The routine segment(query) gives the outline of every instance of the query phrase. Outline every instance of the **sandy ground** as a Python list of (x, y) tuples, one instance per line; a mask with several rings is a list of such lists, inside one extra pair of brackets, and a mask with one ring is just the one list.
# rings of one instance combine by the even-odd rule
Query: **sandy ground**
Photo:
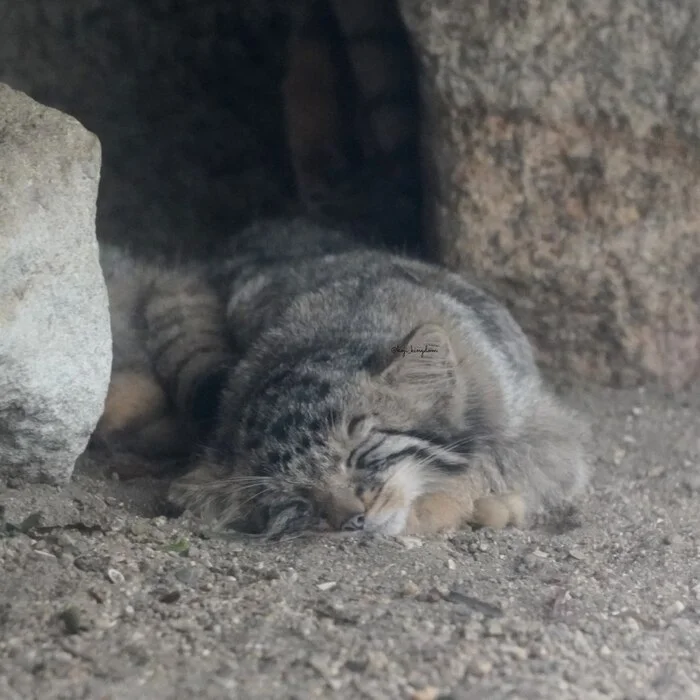
[(340, 698), (489, 700), (503, 698), (700, 698), (700, 392), (700, 388), (672, 400), (658, 392), (619, 392), (571, 387), (564, 394), (592, 418), (596, 471), (593, 489), (578, 512), (528, 531), (470, 531), (429, 540), (350, 537), (303, 538), (274, 545), (211, 538), (192, 522), (158, 517), (158, 482), (118, 482), (102, 477), (94, 465), (86, 464), (69, 488), (0, 488), (5, 520), (0, 538), (0, 699), (71, 699)]

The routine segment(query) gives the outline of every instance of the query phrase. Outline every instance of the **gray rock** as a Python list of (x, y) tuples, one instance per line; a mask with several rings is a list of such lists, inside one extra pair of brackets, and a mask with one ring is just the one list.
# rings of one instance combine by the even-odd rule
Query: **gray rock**
[(96, 201), (100, 167), (100, 147), (98, 139), (70, 117), (40, 104), (0, 83), (0, 476), (60, 484), (69, 479), (76, 459), (84, 449), (103, 408), (111, 365), (111, 340), (106, 289), (99, 264), (95, 228)]
[(656, 378), (675, 388), (700, 375), (700, 200), (700, 17), (694, 0), (661, 3), (584, 0), (575, 3), (491, 2), (484, 0), (399, 0), (421, 58), (426, 124), (426, 147), (437, 250), (449, 267), (471, 271), (508, 304), (535, 341), (545, 364), (601, 382), (631, 384)]

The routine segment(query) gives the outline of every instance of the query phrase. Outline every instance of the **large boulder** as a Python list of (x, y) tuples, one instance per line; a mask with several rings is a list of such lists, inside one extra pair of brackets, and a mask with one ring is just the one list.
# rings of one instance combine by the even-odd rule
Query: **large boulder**
[(107, 294), (99, 263), (95, 229), (96, 200), (100, 169), (100, 147), (98, 139), (73, 118), (40, 104), (0, 83), (0, 476), (60, 484), (69, 479), (76, 459), (84, 449), (103, 408), (111, 365), (111, 341)]
[(700, 17), (695, 0), (660, 2), (588, 0), (573, 3), (472, 0), (398, 0), (421, 58), (426, 126), (426, 152), (436, 248), (449, 267), (471, 271), (508, 303), (535, 341), (545, 364), (605, 383), (632, 384), (655, 378), (675, 388), (700, 376)]

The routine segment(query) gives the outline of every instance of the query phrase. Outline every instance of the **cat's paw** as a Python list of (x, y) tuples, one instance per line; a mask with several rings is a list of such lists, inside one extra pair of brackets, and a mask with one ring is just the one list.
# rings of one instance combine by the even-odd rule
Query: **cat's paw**
[(488, 495), (475, 500), (472, 514), (467, 520), (468, 524), (496, 529), (501, 529), (511, 525), (519, 527), (524, 523), (526, 510), (523, 496), (514, 492), (500, 494)]
[(167, 399), (164, 391), (154, 378), (145, 373), (132, 371), (119, 371), (112, 375), (102, 415), (95, 430), (95, 439), (108, 440), (109, 436), (132, 429), (135, 425), (142, 425), (148, 422), (155, 416), (159, 416), (167, 411)]
[(145, 373), (129, 372), (117, 372), (111, 379), (103, 413), (90, 440), (90, 448), (94, 451), (106, 453), (113, 470), (122, 478), (159, 474), (169, 470), (172, 462), (187, 455), (188, 445), (185, 432), (171, 410), (164, 391), (154, 379)]

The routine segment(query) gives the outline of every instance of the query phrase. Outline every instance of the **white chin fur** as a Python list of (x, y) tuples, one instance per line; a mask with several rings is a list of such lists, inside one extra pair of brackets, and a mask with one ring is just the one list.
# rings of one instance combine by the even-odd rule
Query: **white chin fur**
[(365, 522), (364, 530), (367, 531), (385, 535), (400, 535), (405, 529), (408, 517), (408, 509), (401, 509), (380, 515), (379, 517), (368, 516)]

